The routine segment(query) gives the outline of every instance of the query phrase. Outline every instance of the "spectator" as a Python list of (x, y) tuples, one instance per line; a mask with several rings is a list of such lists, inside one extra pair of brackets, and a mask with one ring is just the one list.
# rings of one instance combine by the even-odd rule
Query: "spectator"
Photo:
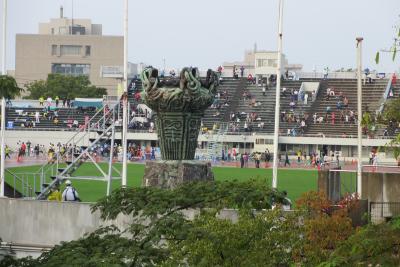
[(62, 200), (65, 201), (81, 201), (79, 197), (79, 195), (75, 188), (72, 185), (71, 181), (69, 180), (65, 181), (66, 187), (64, 190), (62, 194)]
[(290, 166), (290, 163), (287, 151), (285, 154), (285, 166), (284, 164), (285, 168), (287, 164), (288, 165)]
[(252, 84), (253, 82), (254, 84), (254, 80), (252, 74), (249, 74), (247, 78), (247, 81)]
[(304, 98), (304, 105), (307, 105), (308, 101), (308, 93), (305, 93)]
[(40, 106), (43, 106), (44, 104), (44, 99), (45, 98), (41, 97), (40, 96), (39, 101)]
[(287, 88), (285, 87), (283, 87), (282, 90), (282, 96), (286, 97), (287, 92)]
[(324, 70), (323, 75), (324, 73), (324, 78), (322, 79), (326, 80), (328, 77), (329, 72), (329, 68), (327, 67), (325, 67)]
[(35, 113), (35, 123), (40, 123), (40, 114), (37, 110)]
[(47, 106), (50, 107), (52, 103), (52, 98), (49, 96), (47, 99)]
[(348, 107), (348, 104), (349, 102), (347, 97), (344, 97), (343, 101), (343, 105), (344, 107)]
[(392, 86), (395, 86), (397, 81), (397, 78), (395, 73), (393, 73), (391, 80), (392, 78)]
[(242, 78), (244, 75), (244, 71), (245, 69), (243, 65), (240, 67), (240, 74)]
[(57, 97), (56, 95), (55, 100), (56, 107), (58, 107), (59, 103), (59, 99), (60, 100), (58, 96)]
[(48, 197), (47, 200), (52, 201), (56, 201), (61, 202), (62, 198), (61, 192), (60, 191), (58, 187), (53, 187), (52, 189), (51, 187), (51, 192)]

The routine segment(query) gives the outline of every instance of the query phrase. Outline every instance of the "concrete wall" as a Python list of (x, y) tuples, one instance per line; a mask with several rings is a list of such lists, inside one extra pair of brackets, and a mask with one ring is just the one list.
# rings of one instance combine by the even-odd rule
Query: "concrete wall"
[[(100, 218), (99, 212), (91, 213), (89, 203), (79, 203), (57, 202), (30, 200), (5, 199), (0, 199), (0, 236), (3, 241), (15, 243), (23, 245), (30, 245), (46, 247), (58, 244), (62, 241), (69, 241), (77, 239), (81, 237), (86, 233), (92, 232), (104, 223)], [(122, 227), (126, 226), (129, 221), (129, 217), (121, 216), (114, 221), (115, 225)]]

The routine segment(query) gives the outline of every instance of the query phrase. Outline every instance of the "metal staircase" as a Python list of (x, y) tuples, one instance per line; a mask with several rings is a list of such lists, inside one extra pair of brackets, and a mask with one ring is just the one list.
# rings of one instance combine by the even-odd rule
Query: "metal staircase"
[[(115, 136), (115, 128), (118, 127), (118, 123), (115, 119), (118, 115), (118, 103), (111, 109), (106, 111), (104, 107), (97, 112), (88, 123), (86, 128), (82, 131), (77, 131), (71, 139), (66, 143), (67, 149), (63, 154), (59, 151), (55, 152), (53, 157), (49, 163), (45, 164), (40, 168), (39, 172), (41, 175), (41, 188), (40, 192), (37, 192), (37, 199), (46, 199), (52, 188), (62, 184), (65, 179), (81, 179), (107, 181), (111, 184), (111, 169), (113, 169), (119, 174), (121, 173), (112, 165), (113, 147)], [(108, 174), (101, 168), (92, 154), (92, 153), (98, 145), (103, 145), (111, 140), (109, 168)], [(101, 176), (72, 176), (75, 171), (85, 162), (91, 162), (101, 174)], [(76, 145), (83, 143), (86, 145), (81, 145), (78, 151)], [(104, 115), (99, 118), (101, 119), (96, 120), (101, 112)], [(89, 141), (94, 134), (96, 136), (93, 141)], [(66, 167), (59, 167), (62, 163), (66, 164)], [(48, 183), (49, 177), (52, 180)], [(96, 127), (91, 127), (92, 124)]]
[(219, 126), (217, 133), (214, 133), (209, 137), (207, 151), (208, 159), (214, 161), (222, 157), (222, 152), (221, 152), (223, 148), (222, 140), (224, 135), (228, 132), (229, 124), (227, 123), (220, 123)]

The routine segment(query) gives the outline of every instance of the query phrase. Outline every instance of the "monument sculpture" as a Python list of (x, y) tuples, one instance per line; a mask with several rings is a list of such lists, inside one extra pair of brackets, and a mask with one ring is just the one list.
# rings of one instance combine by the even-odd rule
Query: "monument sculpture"
[(208, 180), (213, 179), (210, 163), (204, 162), (194, 161), (195, 152), (201, 124), (201, 119), (205, 110), (213, 103), (218, 85), (218, 77), (216, 73), (209, 69), (205, 78), (201, 79), (197, 68), (184, 68), (178, 77), (173, 77), (159, 78), (157, 69), (150, 67), (146, 67), (141, 74), (141, 78), (143, 86), (143, 95), (145, 103), (151, 108), (156, 115), (156, 125), (161, 153), (162, 161), (150, 162), (146, 162), (145, 174), (143, 180), (144, 185), (151, 186), (159, 186), (165, 188), (173, 188), (178, 184), (186, 181), (199, 180)]

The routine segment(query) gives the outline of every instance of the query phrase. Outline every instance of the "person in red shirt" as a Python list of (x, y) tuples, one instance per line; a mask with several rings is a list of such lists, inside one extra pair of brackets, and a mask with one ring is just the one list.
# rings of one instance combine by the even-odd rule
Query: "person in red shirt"
[(22, 156), (25, 156), (26, 149), (26, 145), (23, 141), (21, 146)]
[(392, 78), (392, 84), (393, 86), (396, 85), (397, 79), (396, 75), (397, 74), (393, 73)]

